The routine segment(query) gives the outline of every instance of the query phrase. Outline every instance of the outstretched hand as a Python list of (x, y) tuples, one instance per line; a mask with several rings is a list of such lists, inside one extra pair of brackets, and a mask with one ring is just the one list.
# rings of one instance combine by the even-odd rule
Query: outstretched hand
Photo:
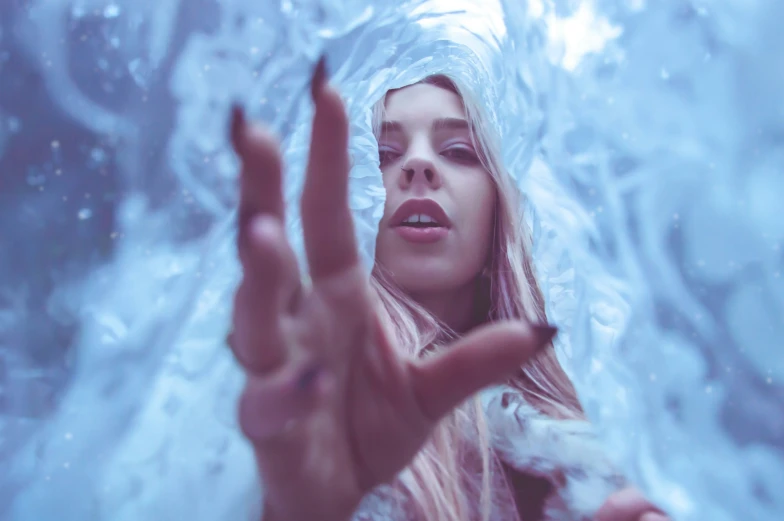
[(240, 110), (234, 110), (231, 140), (241, 160), (238, 248), (244, 275), (236, 294), (230, 343), (248, 378), (238, 409), (242, 431), (252, 441), (265, 492), (265, 519), (344, 521), (349, 518), (363, 496), (380, 483), (390, 480), (412, 460), (439, 419), (483, 387), (506, 379), (551, 339), (555, 329), (518, 322), (499, 323), (483, 327), (460, 340), (439, 355), (421, 361), (402, 357), (377, 307), (359, 258), (348, 201), (348, 120), (339, 94), (325, 82), (323, 61), (313, 77), (312, 92), (315, 105), (311, 144), (301, 209), (310, 283), (305, 285), (283, 227), (285, 206), (282, 194), (282, 162), (277, 141), (267, 132), (246, 122)]

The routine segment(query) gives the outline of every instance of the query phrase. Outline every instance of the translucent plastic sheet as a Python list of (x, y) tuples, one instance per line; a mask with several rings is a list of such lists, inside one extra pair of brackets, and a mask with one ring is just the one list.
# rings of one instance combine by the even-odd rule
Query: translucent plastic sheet
[[(226, 116), (234, 100), (280, 133), (289, 164), (287, 193), (294, 202), (300, 188), (310, 112), (307, 85), (314, 61), (326, 51), (332, 79), (345, 95), (353, 120), (351, 201), (365, 260), (369, 263), (383, 198), (367, 108), (386, 91), (437, 71), (458, 75), (485, 101), (504, 140), (504, 158), (531, 201), (538, 264), (551, 319), (562, 328), (558, 351), (611, 455), (646, 492), (680, 521), (779, 520), (784, 516), (784, 278), (784, 212), (784, 38), (778, 26), (784, 15), (784, 3), (777, 0), (476, 1), (424, 2), (281, 0), (41, 0), (0, 4), (0, 496), (0, 518), (18, 521), (61, 520), (238, 519), (254, 513), (258, 487), (249, 448), (236, 430), (234, 402), (243, 379), (223, 344), (237, 272), (232, 240), (236, 163), (226, 143)], [(289, 223), (292, 240), (301, 248), (297, 215)]]

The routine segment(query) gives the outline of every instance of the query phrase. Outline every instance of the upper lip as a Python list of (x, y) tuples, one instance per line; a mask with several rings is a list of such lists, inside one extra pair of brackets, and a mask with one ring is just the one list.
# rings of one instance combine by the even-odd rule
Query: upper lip
[(391, 217), (390, 222), (392, 226), (400, 226), (409, 217), (413, 215), (422, 214), (429, 216), (437, 222), (441, 227), (450, 227), (451, 223), (446, 213), (440, 205), (431, 199), (409, 199), (400, 205)]

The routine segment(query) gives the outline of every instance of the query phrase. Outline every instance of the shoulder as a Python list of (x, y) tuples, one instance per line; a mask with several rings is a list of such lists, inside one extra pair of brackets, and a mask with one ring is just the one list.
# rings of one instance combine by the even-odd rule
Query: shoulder
[(482, 396), (485, 411), (490, 429), (493, 449), (501, 460), (517, 472), (546, 479), (554, 486), (545, 506), (545, 519), (562, 519), (566, 520), (589, 519), (611, 493), (625, 486), (626, 480), (613, 464), (596, 437), (589, 422), (581, 420), (561, 420), (545, 416), (527, 402), (519, 391), (506, 386), (500, 386), (486, 390)]

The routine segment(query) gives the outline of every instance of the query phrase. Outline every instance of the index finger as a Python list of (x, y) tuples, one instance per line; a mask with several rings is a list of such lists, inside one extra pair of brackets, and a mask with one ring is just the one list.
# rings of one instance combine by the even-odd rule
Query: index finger
[(258, 215), (265, 214), (277, 217), (280, 221), (284, 221), (284, 202), (282, 192), (282, 161), (277, 140), (266, 130), (247, 123), (242, 109), (234, 107), (232, 111), (231, 134), (232, 143), (241, 161), (240, 186), (240, 196), (238, 212), (239, 246), (241, 259), (246, 257), (248, 228), (252, 219)]
[(358, 263), (358, 254), (352, 219), (348, 203), (348, 179), (349, 169), (348, 146), (349, 126), (345, 108), (337, 91), (326, 84), (325, 64), (322, 58), (314, 74), (312, 89), (315, 106), (310, 151), (301, 209), (306, 252), (313, 281), (330, 276), (350, 268)]

